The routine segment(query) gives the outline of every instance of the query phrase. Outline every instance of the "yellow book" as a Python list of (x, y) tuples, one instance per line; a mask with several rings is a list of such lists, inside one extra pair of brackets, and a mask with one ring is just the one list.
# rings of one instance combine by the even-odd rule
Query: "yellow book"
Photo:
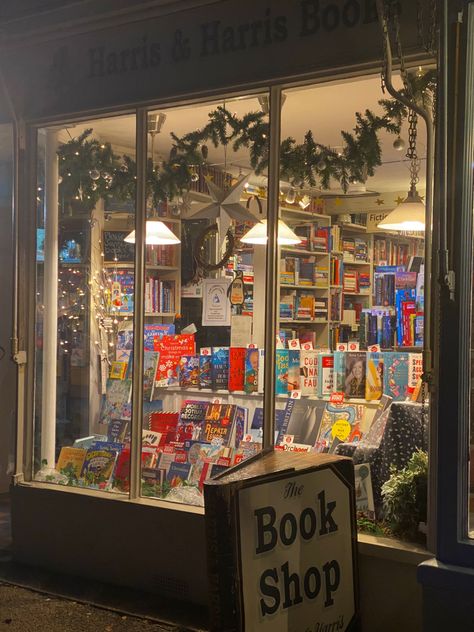
[(366, 380), (366, 389), (365, 396), (366, 400), (377, 400), (381, 399), (383, 392), (383, 353), (374, 352), (372, 353), (367, 353)]
[(60, 452), (56, 466), (56, 470), (59, 472), (66, 469), (71, 469), (77, 479), (80, 475), (86, 453), (85, 449), (69, 447), (63, 447)]

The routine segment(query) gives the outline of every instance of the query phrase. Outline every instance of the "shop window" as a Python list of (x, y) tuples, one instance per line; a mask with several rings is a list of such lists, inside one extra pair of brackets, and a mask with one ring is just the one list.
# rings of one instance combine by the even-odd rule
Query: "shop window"
[[(279, 283), (280, 305), (276, 359), (276, 449), (298, 452), (313, 451), (349, 456), (354, 458), (359, 526), (367, 531), (420, 540), (419, 522), (426, 522), (427, 431), (428, 403), (421, 387), (424, 299), (424, 213), (415, 233), (411, 224), (391, 231), (383, 226), (407, 195), (409, 183), (407, 151), (407, 111), (393, 100), (382, 101), (379, 78), (371, 77), (349, 82), (307, 86), (285, 92), (281, 110)], [(420, 158), (424, 147), (424, 131), (420, 122), (417, 136)], [(418, 187), (423, 190), (424, 178), (421, 172)], [(396, 478), (403, 469), (405, 476)]]
[(134, 247), (123, 240), (134, 226), (136, 177), (135, 160), (135, 116), (121, 116), (38, 130), (36, 230), (35, 436), (34, 441), (34, 476), (35, 480), (107, 491), (121, 491), (117, 481), (118, 466), (123, 479), (129, 477), (129, 462), (121, 460), (122, 448), (128, 439), (130, 429), (133, 340), (131, 333), (134, 299), (133, 278), (129, 268), (134, 262)]

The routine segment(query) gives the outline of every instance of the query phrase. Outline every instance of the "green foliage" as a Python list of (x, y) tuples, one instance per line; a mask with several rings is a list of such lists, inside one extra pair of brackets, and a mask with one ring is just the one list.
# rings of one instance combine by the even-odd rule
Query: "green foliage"
[[(356, 122), (352, 131), (342, 131), (342, 149), (337, 151), (316, 141), (311, 130), (307, 131), (300, 145), (291, 137), (282, 140), (280, 148), (280, 176), (297, 187), (319, 186), (324, 190), (330, 189), (331, 179), (337, 180), (345, 193), (351, 181), (365, 182), (368, 177), (374, 175), (376, 167), (382, 164), (381, 148), (379, 135), (381, 131), (397, 135), (407, 114), (407, 107), (394, 100), (383, 99), (378, 102), (384, 113), (379, 117), (369, 110), (355, 113)], [(268, 167), (269, 125), (264, 112), (249, 112), (239, 117), (220, 105), (208, 114), (208, 122), (202, 129), (189, 132), (180, 138), (171, 132), (172, 144), (169, 159), (155, 166), (150, 158), (147, 163), (147, 190), (151, 201), (155, 206), (161, 201), (175, 197), (190, 189), (192, 172), (199, 167), (206, 167), (207, 144), (230, 147), (234, 153), (244, 147), (249, 150), (251, 168), (259, 175)], [(136, 163), (131, 157), (114, 155), (111, 145), (91, 138), (92, 129), (86, 129), (82, 134), (61, 146), (58, 152), (60, 160), (60, 198), (64, 207), (80, 205), (83, 210), (90, 211), (100, 199), (109, 195), (123, 201), (134, 199), (136, 186)], [(432, 99), (435, 78), (428, 73), (422, 77), (413, 77), (413, 89), (420, 99)], [(426, 91), (426, 96), (418, 96), (419, 91)]]
[(390, 479), (382, 487), (383, 504), (385, 519), (394, 535), (413, 540), (419, 539), (420, 534), (418, 528), (420, 522), (426, 522), (427, 514), (427, 492), (428, 456), (426, 452), (418, 450), (412, 456), (406, 467), (399, 471), (392, 467)]

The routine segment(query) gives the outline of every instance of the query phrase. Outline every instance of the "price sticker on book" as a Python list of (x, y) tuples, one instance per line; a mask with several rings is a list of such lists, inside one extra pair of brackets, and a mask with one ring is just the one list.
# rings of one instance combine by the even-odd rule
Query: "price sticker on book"
[(367, 350), (370, 352), (372, 352), (376, 353), (381, 352), (381, 348), (379, 344), (375, 344), (373, 345), (369, 345)]
[(344, 402), (344, 392), (334, 392), (330, 394), (330, 402), (336, 404), (343, 404)]
[(340, 440), (341, 441), (346, 441), (350, 435), (351, 429), (351, 424), (345, 419), (339, 419), (334, 422), (331, 431), (332, 437)]
[(207, 356), (213, 355), (210, 347), (202, 347), (200, 351), (200, 355)]
[(348, 345), (348, 351), (359, 351), (359, 342), (349, 342)]
[(313, 350), (313, 343), (311, 342), (304, 342), (306, 343), (302, 343), (301, 348), (302, 350), (307, 351)]
[(254, 343), (249, 343), (247, 346), (248, 349), (253, 349), (257, 348), (257, 345)]
[(348, 346), (347, 343), (338, 343), (336, 346), (336, 350), (340, 352), (343, 352), (348, 350)]
[(300, 343), (299, 339), (295, 338), (297, 339), (292, 339), (288, 341), (288, 348), (291, 349), (300, 349)]
[(299, 390), (293, 390), (292, 392), (291, 390), (290, 397), (292, 399), (301, 399), (301, 391)]

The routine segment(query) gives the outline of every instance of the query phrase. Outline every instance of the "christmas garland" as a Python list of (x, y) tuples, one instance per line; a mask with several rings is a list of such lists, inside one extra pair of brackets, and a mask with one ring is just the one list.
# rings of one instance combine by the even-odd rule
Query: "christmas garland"
[[(312, 130), (307, 131), (300, 145), (291, 137), (282, 140), (280, 150), (280, 178), (299, 188), (319, 186), (323, 190), (329, 190), (331, 179), (338, 181), (343, 191), (347, 192), (350, 183), (366, 181), (382, 163), (381, 145), (379, 135), (382, 130), (395, 135), (400, 133), (402, 123), (408, 114), (407, 108), (396, 100), (382, 99), (378, 102), (384, 113), (379, 117), (368, 109), (363, 113), (356, 112), (356, 123), (352, 132), (342, 131), (342, 148), (337, 150), (315, 141)], [(269, 126), (266, 114), (262, 112), (250, 112), (240, 118), (221, 105), (208, 114), (208, 122), (203, 129), (193, 131), (181, 137), (171, 134), (173, 142), (169, 158), (155, 166), (150, 158), (147, 163), (146, 181), (149, 200), (156, 206), (159, 202), (172, 199), (188, 190), (199, 168), (205, 168), (208, 155), (208, 143), (230, 147), (235, 152), (244, 147), (248, 148), (251, 168), (259, 175), (267, 169)], [(124, 201), (135, 199), (136, 177), (136, 163), (129, 155), (119, 156), (114, 153), (111, 145), (91, 138), (92, 129), (86, 129), (82, 134), (62, 145), (58, 152), (60, 160), (60, 199), (64, 207), (78, 205), (84, 210), (92, 210), (100, 198), (108, 196)], [(422, 76), (412, 75), (412, 92), (418, 100), (432, 99), (435, 91), (436, 81), (435, 71), (429, 71)]]

